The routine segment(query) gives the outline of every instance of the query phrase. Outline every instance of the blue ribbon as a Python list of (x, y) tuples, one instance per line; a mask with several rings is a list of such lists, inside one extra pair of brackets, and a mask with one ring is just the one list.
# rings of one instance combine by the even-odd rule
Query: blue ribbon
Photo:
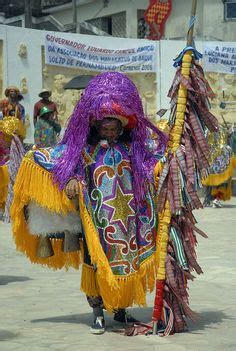
[(191, 16), (189, 23), (189, 27), (188, 31), (189, 31), (196, 21), (196, 16)]
[(192, 51), (193, 55), (196, 60), (199, 60), (203, 55), (199, 52), (192, 46), (186, 46), (183, 50), (177, 57), (178, 58), (173, 59), (174, 63), (173, 66), (176, 67), (181, 66), (184, 54), (187, 52), (185, 51)]

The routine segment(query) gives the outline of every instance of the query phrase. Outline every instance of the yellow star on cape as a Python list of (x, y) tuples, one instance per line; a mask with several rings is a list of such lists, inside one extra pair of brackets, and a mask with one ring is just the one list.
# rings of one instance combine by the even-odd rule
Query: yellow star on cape
[(105, 204), (113, 208), (112, 221), (120, 220), (126, 229), (127, 231), (127, 228), (128, 216), (132, 215), (135, 213), (131, 206), (129, 204), (132, 199), (133, 199), (133, 195), (131, 194), (124, 194), (122, 190), (119, 185), (120, 184), (117, 184), (115, 198), (108, 200), (105, 201)]

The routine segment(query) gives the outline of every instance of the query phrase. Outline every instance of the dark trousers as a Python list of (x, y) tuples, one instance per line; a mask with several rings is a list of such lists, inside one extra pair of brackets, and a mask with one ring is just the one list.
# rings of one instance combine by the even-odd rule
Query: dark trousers
[[(89, 302), (90, 307), (94, 308), (99, 307), (104, 308), (103, 303), (103, 301), (101, 297), (99, 296), (96, 297), (92, 296), (86, 296), (87, 298), (88, 304)], [(83, 235), (83, 239), (84, 257), (84, 263), (88, 265), (92, 266), (91, 261), (90, 255), (89, 254), (87, 245), (84, 233)]]

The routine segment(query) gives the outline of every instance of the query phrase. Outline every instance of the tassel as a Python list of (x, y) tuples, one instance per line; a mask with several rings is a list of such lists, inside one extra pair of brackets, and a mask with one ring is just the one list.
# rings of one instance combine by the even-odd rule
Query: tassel
[(33, 157), (33, 153), (31, 150), (24, 158), (20, 167), (18, 173), (14, 187), (14, 197), (11, 216), (14, 217), (18, 210), (18, 207), (14, 205), (14, 203), (25, 201), (27, 203), (31, 200), (33, 200), (40, 206), (44, 207), (49, 210), (53, 212), (66, 214), (70, 211), (76, 211), (74, 203), (68, 199), (64, 191), (59, 191), (57, 184), (54, 184), (52, 174), (41, 167), (34, 162)]
[(91, 296), (95, 297), (100, 296), (96, 280), (96, 276), (94, 267), (86, 264), (83, 264), (82, 268), (81, 285), (81, 291), (83, 291), (87, 296)]

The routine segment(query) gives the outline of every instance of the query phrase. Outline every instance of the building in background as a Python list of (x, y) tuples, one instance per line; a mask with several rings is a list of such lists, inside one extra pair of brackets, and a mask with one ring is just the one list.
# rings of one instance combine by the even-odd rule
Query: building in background
[[(0, 24), (5, 24), (38, 29), (52, 30), (68, 32), (76, 32), (84, 34), (105, 35), (109, 36), (133, 38), (145, 38), (148, 34), (148, 27), (144, 20), (144, 14), (149, 5), (149, 0), (68, 0), (0, 0)], [(195, 31), (195, 38), (199, 40), (232, 41), (236, 40), (236, 0), (202, 0), (198, 1), (197, 16), (197, 21)], [(172, 0), (172, 8), (171, 13), (166, 23), (164, 34), (162, 39), (174, 39), (178, 40), (185, 39), (191, 5), (191, 1), (181, 0)], [(157, 2), (165, 2), (169, 0), (157, 0)]]
[[(87, 71), (54, 65), (50, 65), (45, 62), (45, 31), (65, 32), (61, 35), (82, 42), (86, 41), (99, 48), (113, 46), (117, 48), (129, 49), (133, 45), (132, 41), (148, 37), (150, 33), (150, 29), (144, 19), (146, 11), (155, 0), (39, 0), (0, 0), (0, 98), (3, 97), (5, 86), (12, 84), (19, 86), (24, 96), (24, 103), (29, 127), (27, 136), (31, 141), (33, 129), (32, 116), (33, 106), (38, 98), (38, 91), (43, 88), (51, 90), (54, 98), (58, 105), (60, 123), (64, 126), (72, 111), (74, 106), (80, 95), (78, 91), (64, 91), (63, 86), (76, 75), (83, 74), (97, 74), (97, 72)], [(235, 62), (236, 22), (236, 0), (199, 0), (197, 8), (197, 21), (195, 25), (195, 39), (198, 50), (204, 53), (204, 48), (223, 46), (222, 51), (230, 50), (229, 54), (222, 52), (223, 58), (228, 66), (232, 66), (233, 72), (219, 70), (213, 67), (204, 70), (215, 95), (211, 102), (212, 111), (221, 122), (224, 118), (228, 123), (236, 122), (236, 66)], [(155, 121), (157, 110), (161, 108), (169, 109), (169, 99), (167, 95), (174, 73), (175, 69), (172, 65), (173, 59), (183, 48), (186, 42), (186, 35), (191, 7), (191, 0), (172, 0), (172, 5), (171, 12), (165, 24), (163, 34), (160, 41), (153, 42), (158, 48), (156, 72), (148, 72), (128, 73), (129, 77), (134, 81), (140, 91), (145, 111)], [(157, 0), (156, 3), (167, 3), (171, 0)], [(143, 41), (137, 40), (138, 44), (142, 45)]]

